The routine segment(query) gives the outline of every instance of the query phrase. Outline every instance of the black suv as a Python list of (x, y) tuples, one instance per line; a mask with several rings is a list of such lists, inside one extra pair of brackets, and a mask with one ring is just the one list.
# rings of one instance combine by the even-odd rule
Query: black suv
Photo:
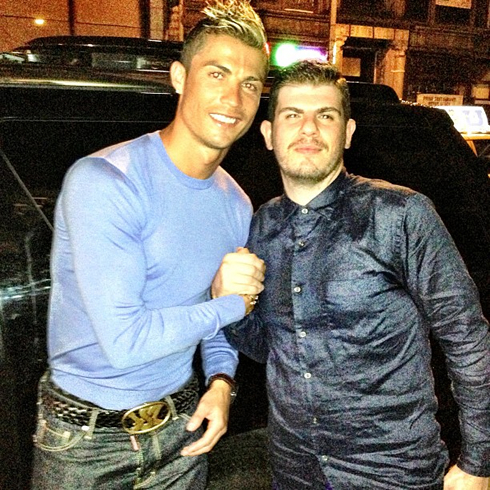
[[(168, 83), (136, 72), (110, 72), (69, 67), (49, 67), (31, 63), (0, 65), (0, 292), (0, 467), (0, 488), (24, 490), (28, 485), (32, 449), (31, 436), (34, 428), (37, 381), (46, 367), (46, 312), (50, 287), (49, 266), (53, 206), (67, 168), (78, 158), (101, 148), (163, 127), (173, 118), (177, 99)], [(389, 88), (353, 85), (352, 109), (357, 126), (351, 149), (345, 154), (348, 171), (370, 177), (382, 178), (421, 191), (432, 199), (456, 242), (479, 288), (486, 315), (490, 315), (490, 184), (484, 163), (477, 158), (454, 127), (448, 115), (440, 110), (401, 103), (392, 93), (383, 97), (375, 96)], [(255, 207), (283, 191), (272, 153), (265, 149), (258, 127), (265, 117), (267, 101), (264, 97), (252, 129), (230, 151), (223, 165), (249, 194)], [(232, 411), (228, 442), (234, 435), (265, 426), (267, 409), (263, 367), (243, 358), (238, 375), (241, 382), (241, 393)], [(440, 357), (435, 346), (434, 360), (444, 437), (455, 453), (458, 444), (453, 407)], [(262, 488), (251, 481), (243, 487)], [(216, 467), (227, 466), (222, 460)], [(367, 98), (367, 91), (375, 91)]]
[(4, 53), (0, 58), (7, 62), (47, 64), (51, 66), (55, 65), (90, 67), (94, 69), (117, 70), (168, 70), (172, 61), (179, 58), (183, 43), (175, 41), (167, 41), (125, 37), (95, 36), (49, 36), (32, 39), (22, 46), (15, 48), (12, 52)]

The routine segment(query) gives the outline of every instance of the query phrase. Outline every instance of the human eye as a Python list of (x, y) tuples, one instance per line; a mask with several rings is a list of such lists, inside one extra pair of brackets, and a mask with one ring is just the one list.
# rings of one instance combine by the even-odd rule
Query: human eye
[(224, 78), (224, 76), (223, 72), (214, 70), (209, 73), (209, 76), (214, 79), (220, 80)]
[(319, 117), (319, 119), (328, 121), (330, 120), (334, 120), (332, 113), (320, 113), (318, 117)]
[(258, 83), (248, 81), (243, 83), (243, 87), (248, 91), (255, 93), (259, 92), (261, 89), (258, 84)]

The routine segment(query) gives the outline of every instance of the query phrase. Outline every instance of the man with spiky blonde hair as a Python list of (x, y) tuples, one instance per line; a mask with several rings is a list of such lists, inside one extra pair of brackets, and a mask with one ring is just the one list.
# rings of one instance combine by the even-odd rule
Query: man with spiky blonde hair
[[(268, 65), (263, 24), (248, 3), (234, 0), (210, 5), (185, 44), (182, 59), (171, 64), (171, 81), (179, 97), (175, 118), (165, 129), (99, 151), (76, 162), (67, 174), (57, 203), (52, 258), (52, 286), (49, 321), (49, 370), (40, 382), (39, 421), (35, 440), (34, 489), (205, 489), (207, 470), (206, 455), (226, 431), (238, 354), (227, 343), (221, 328), (251, 313), (256, 295), (263, 290), (264, 264), (259, 258), (240, 249), (246, 243), (252, 212), (250, 200), (220, 165), (232, 144), (248, 130), (257, 111)], [(199, 398), (193, 366), (194, 352), (200, 346), (207, 391)]]

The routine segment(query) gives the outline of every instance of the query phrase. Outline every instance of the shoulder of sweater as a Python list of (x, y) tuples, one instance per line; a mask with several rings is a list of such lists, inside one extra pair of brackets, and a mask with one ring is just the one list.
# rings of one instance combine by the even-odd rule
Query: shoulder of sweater
[(134, 139), (121, 142), (101, 149), (84, 158), (91, 159), (101, 159), (107, 162), (124, 173), (127, 173), (129, 166), (135, 162), (134, 155), (140, 151), (150, 146), (151, 142), (148, 133)]
[(249, 197), (237, 182), (226, 170), (221, 167), (218, 167), (214, 174), (216, 185), (221, 189), (228, 195), (229, 195), (233, 198), (238, 199), (245, 202), (251, 206), (251, 201)]

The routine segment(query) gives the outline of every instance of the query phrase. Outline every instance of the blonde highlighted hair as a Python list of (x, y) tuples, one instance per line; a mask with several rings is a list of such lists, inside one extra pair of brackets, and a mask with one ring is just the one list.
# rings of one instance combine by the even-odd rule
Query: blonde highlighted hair
[(206, 16), (199, 21), (195, 27), (190, 31), (185, 40), (181, 57), (181, 63), (189, 70), (192, 59), (205, 43), (207, 36), (212, 35), (227, 35), (239, 40), (247, 45), (263, 52), (264, 56), (265, 74), (268, 70), (269, 56), (266, 33), (262, 21), (250, 4), (248, 0), (209, 0), (202, 12)]

